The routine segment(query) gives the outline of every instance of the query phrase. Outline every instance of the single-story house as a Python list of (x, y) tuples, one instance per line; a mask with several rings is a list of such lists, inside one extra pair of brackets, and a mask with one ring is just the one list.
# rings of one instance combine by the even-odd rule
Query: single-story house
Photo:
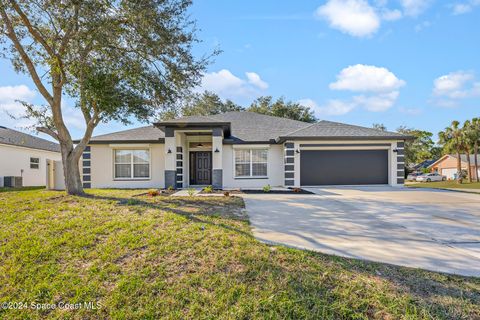
[(23, 186), (46, 186), (48, 178), (48, 168), (50, 161), (61, 161), (60, 146), (56, 143), (27, 134), (1, 126), (0, 127), (0, 187), (4, 187), (4, 177), (22, 177)]
[(159, 122), (149, 126), (92, 137), (81, 160), (84, 188), (148, 188), (165, 187), (184, 188), (192, 186), (212, 185), (216, 188), (260, 188), (267, 185), (289, 187), (328, 185), (345, 185), (388, 184), (394, 186), (404, 185), (404, 141), (410, 137), (397, 133), (327, 121), (309, 123), (248, 112), (230, 112), (223, 114), (208, 116), (194, 116)]
[[(457, 175), (457, 156), (452, 154), (445, 155), (429, 166), (432, 172), (436, 172), (442, 175), (447, 177), (448, 180), (452, 180), (456, 179)], [(477, 173), (474, 165), (475, 163), (475, 155), (469, 155), (472, 175), (472, 179), (476, 179), (477, 176), (480, 175), (480, 168)], [(461, 167), (463, 170), (467, 170), (468, 164), (466, 155), (462, 154), (461, 157)], [(480, 156), (477, 156), (477, 162), (480, 167)]]

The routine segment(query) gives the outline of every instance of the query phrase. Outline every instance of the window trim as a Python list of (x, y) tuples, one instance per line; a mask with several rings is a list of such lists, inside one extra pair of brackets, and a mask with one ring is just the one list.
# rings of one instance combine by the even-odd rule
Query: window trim
[[(151, 173), (152, 167), (151, 165), (152, 161), (152, 155), (151, 148), (139, 147), (130, 147), (124, 148), (118, 147), (120, 148), (112, 148), (112, 167), (113, 181), (147, 181), (152, 179), (152, 171)], [(133, 177), (134, 171), (133, 152), (132, 153), (130, 159), (131, 173), (131, 177), (116, 177), (116, 163), (115, 159), (116, 151), (135, 151), (136, 150), (141, 150), (148, 151), (149, 155), (149, 159), (148, 163), (149, 167), (149, 177)]]
[[(254, 147), (247, 147), (245, 148), (234, 148), (233, 151), (233, 175), (234, 179), (268, 179), (269, 168), (269, 148), (267, 147), (262, 148)], [(236, 151), (249, 151), (250, 158), (249, 161), (250, 175), (246, 176), (238, 176), (236, 172)], [(267, 152), (267, 160), (264, 162), (254, 162), (257, 164), (261, 164), (265, 163), (266, 165), (267, 173), (266, 175), (258, 176), (254, 176), (253, 173), (253, 150), (263, 150)]]
[[(39, 170), (40, 168), (40, 157), (34, 157), (30, 156), (29, 159), (30, 169), (35, 170)], [(32, 162), (32, 159), (37, 159), (38, 162)], [(36, 168), (32, 168), (32, 164), (37, 166)]]

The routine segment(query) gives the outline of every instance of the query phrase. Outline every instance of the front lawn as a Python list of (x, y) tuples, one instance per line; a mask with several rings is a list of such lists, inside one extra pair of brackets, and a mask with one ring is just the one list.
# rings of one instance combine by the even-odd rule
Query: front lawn
[(469, 183), (465, 180), (462, 184), (458, 184), (455, 180), (448, 180), (450, 181), (426, 182), (408, 182), (407, 181), (406, 186), (410, 187), (421, 188), (441, 188), (445, 189), (449, 188), (460, 189), (480, 189), (480, 183), (475, 182)]
[[(260, 243), (253, 238), (243, 210), (243, 201), (239, 198), (185, 198), (136, 196), (146, 191), (134, 190), (93, 190), (90, 197), (67, 196), (62, 192), (33, 190), (0, 193), (0, 302), (24, 303), (28, 306), (22, 310), (3, 308), (16, 306), (0, 304), (0, 318), (11, 319), (64, 318), (87, 319), (109, 318), (136, 319), (217, 319), (248, 319), (257, 318), (280, 319), (400, 319), (467, 319), (480, 318), (480, 278), (468, 278), (337, 257), (281, 247), (273, 247)], [(71, 303), (70, 310), (49, 307)]]

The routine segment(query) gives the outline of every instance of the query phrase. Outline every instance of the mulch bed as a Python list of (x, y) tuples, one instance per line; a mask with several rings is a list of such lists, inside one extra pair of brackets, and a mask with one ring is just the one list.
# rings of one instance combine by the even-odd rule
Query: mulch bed
[(315, 193), (302, 189), (296, 189), (295, 191), (292, 189), (288, 189), (290, 190), (272, 190), (268, 192), (264, 192), (263, 190), (242, 190), (243, 193), (248, 194), (263, 194), (267, 193), (272, 194), (313, 194)]

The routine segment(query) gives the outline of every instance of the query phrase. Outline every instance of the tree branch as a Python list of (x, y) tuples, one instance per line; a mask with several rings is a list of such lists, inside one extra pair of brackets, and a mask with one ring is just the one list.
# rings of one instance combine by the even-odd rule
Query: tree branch
[(42, 34), (37, 29), (33, 27), (29, 19), (23, 11), (19, 6), (17, 2), (13, 0), (10, 0), (11, 5), (18, 14), (34, 39), (39, 42), (52, 57), (56, 56), (56, 55), (53, 49), (48, 44), (45, 40)]
[(35, 84), (42, 95), (46, 99), (49, 104), (53, 104), (53, 98), (52, 96), (45, 87), (39, 77), (34, 65), (32, 61), (24, 49), (17, 36), (10, 20), (4, 8), (0, 5), (0, 15), (4, 21), (5, 25), (7, 28), (7, 35), (13, 43), (15, 47), (19, 53), (27, 68)]
[(45, 127), (36, 127), (36, 130), (39, 132), (41, 132), (49, 135), (58, 141), (59, 141), (59, 137), (58, 137), (57, 133), (50, 129)]

